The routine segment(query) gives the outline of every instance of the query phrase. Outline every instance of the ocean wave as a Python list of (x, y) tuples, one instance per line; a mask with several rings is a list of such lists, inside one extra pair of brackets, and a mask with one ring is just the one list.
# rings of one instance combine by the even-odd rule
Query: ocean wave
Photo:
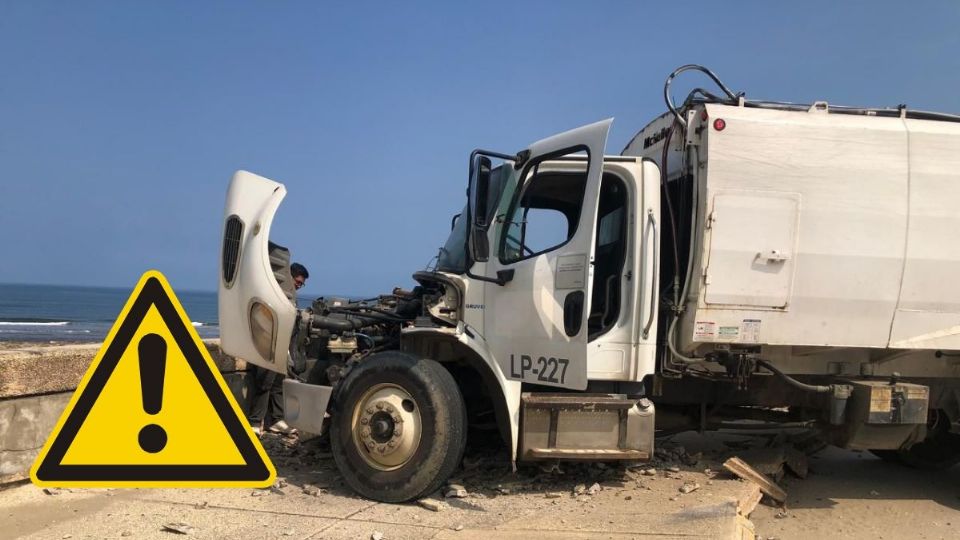
[(195, 327), (201, 327), (205, 326), (204, 323), (195, 321), (191, 321), (191, 325)]
[(0, 321), (0, 326), (65, 326), (71, 323), (68, 321)]

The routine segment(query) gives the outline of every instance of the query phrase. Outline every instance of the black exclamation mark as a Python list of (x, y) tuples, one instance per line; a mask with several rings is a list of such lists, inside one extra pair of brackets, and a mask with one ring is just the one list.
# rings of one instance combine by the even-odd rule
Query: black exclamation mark
[[(160, 412), (162, 404), (166, 358), (166, 343), (163, 337), (157, 334), (146, 334), (139, 342), (138, 349), (143, 410), (148, 414), (154, 415)], [(151, 453), (157, 453), (165, 447), (167, 440), (167, 435), (164, 429), (156, 424), (148, 424), (140, 430), (138, 439), (141, 448), (145, 451)]]

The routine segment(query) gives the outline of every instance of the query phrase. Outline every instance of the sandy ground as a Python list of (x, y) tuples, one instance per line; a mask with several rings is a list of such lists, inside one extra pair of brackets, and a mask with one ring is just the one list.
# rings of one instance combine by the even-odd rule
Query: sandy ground
[[(655, 476), (645, 476), (642, 467), (561, 464), (559, 470), (524, 465), (514, 474), (503, 455), (480, 444), (467, 455), (457, 480), (469, 491), (465, 498), (444, 498), (442, 493), (434, 495), (441, 508), (436, 512), (416, 504), (385, 504), (358, 498), (344, 486), (322, 441), (297, 442), (272, 435), (264, 441), (283, 479), (272, 489), (42, 490), (26, 483), (0, 491), (0, 537), (53, 538), (176, 538), (179, 534), (163, 530), (165, 524), (186, 523), (191, 538), (372, 538), (379, 532), (385, 540), (424, 538), (492, 539), (497, 538), (733, 538), (737, 534), (735, 500), (749, 486), (720, 471), (719, 461), (732, 451), (722, 437), (687, 435), (659, 443), (662, 449), (684, 448), (683, 458), (658, 462)], [(960, 468), (938, 473), (924, 473), (881, 462), (868, 454), (828, 449), (811, 458), (808, 479), (785, 479), (782, 483), (790, 495), (786, 511), (760, 504), (751, 516), (758, 538), (960, 538)], [(690, 494), (679, 492), (684, 483), (700, 486)]]
[[(746, 484), (721, 471), (721, 462), (742, 447), (736, 441), (762, 446), (767, 439), (688, 434), (657, 441), (660, 454), (654, 477), (642, 474), (643, 467), (561, 464), (558, 471), (527, 465), (514, 472), (497, 440), (471, 434), (470, 449), (456, 478), (468, 491), (466, 498), (445, 498), (441, 492), (433, 497), (442, 502), (438, 513), (415, 504), (391, 505), (358, 498), (343, 485), (323, 440), (300, 441), (269, 435), (263, 440), (282, 479), (274, 489), (42, 490), (26, 483), (0, 488), (0, 538), (175, 538), (179, 534), (162, 530), (165, 524), (182, 522), (190, 525), (189, 538), (369, 538), (380, 532), (385, 540), (411, 538), (527, 538), (548, 535), (552, 538), (729, 538), (737, 535), (736, 507), (730, 504), (749, 490)], [(960, 466), (937, 472), (918, 471), (883, 462), (869, 454), (829, 448), (809, 457), (810, 475), (803, 480), (787, 475), (781, 484), (790, 495), (785, 509), (760, 504), (750, 517), (758, 538), (960, 539)], [(0, 350), (36, 350), (52, 346), (46, 343), (0, 341)], [(679, 493), (684, 484), (700, 486), (690, 494)], [(664, 456), (662, 451), (680, 448), (683, 455)]]
[[(198, 538), (371, 538), (381, 532), (384, 539), (455, 538), (526, 538), (543, 532), (555, 538), (739, 538), (735, 498), (749, 486), (735, 478), (703, 473), (710, 465), (706, 459), (670, 470), (664, 462), (654, 476), (643, 475), (642, 469), (602, 465), (565, 464), (548, 472), (537, 466), (525, 466), (514, 474), (504, 454), (479, 443), (472, 446), (456, 479), (468, 490), (465, 498), (445, 498), (442, 492), (430, 499), (439, 502), (439, 512), (416, 504), (385, 504), (359, 498), (343, 485), (326, 446), (318, 440), (301, 443), (271, 435), (263, 440), (282, 479), (272, 489), (88, 489), (42, 490), (26, 483), (0, 492), (0, 519), (4, 524), (3, 536), (34, 538), (173, 538), (175, 533), (163, 531), (164, 524), (184, 522), (191, 527), (190, 536)], [(678, 490), (685, 484), (697, 484), (698, 490), (684, 495)]]
[(0, 351), (13, 350), (31, 350), (68, 345), (87, 345), (92, 344), (101, 345), (97, 342), (65, 341), (12, 341), (0, 340)]
[(817, 538), (888, 539), (960, 539), (960, 465), (946, 471), (921, 471), (881, 461), (868, 452), (856, 452), (829, 448), (812, 457), (810, 464), (810, 475), (804, 480), (786, 478), (782, 485), (790, 495), (786, 511), (782, 513), (775, 509), (761, 504), (751, 517), (760, 538), (772, 537), (786, 539)]

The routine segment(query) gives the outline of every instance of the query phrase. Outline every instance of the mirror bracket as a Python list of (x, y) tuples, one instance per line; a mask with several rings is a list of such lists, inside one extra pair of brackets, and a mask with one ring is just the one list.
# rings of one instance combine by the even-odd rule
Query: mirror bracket
[(531, 155), (531, 151), (528, 149), (526, 149), (517, 153), (514, 159), (514, 169), (518, 170), (522, 168)]

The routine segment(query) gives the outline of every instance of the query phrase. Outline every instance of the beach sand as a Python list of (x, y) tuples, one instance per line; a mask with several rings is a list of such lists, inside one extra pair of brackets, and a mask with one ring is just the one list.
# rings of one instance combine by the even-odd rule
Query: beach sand
[[(6, 341), (0, 340), (0, 351), (19, 350), (40, 350), (52, 347), (79, 345), (91, 345), (90, 341)], [(99, 346), (101, 343), (93, 343)]]

